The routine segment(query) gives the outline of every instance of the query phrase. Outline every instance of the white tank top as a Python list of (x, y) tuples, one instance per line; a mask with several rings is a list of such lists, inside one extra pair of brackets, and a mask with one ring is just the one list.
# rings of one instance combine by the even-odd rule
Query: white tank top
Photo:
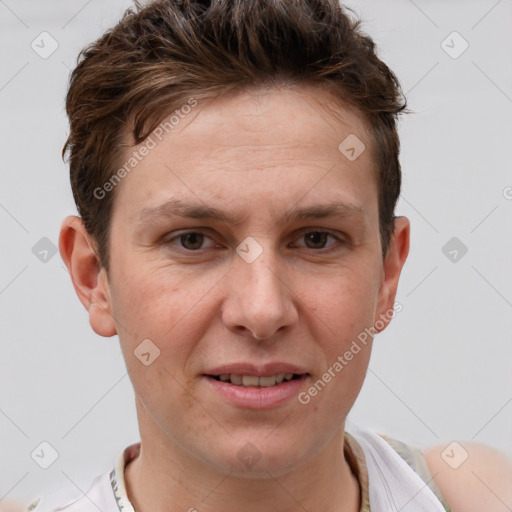
[[(445, 508), (426, 483), (400, 456), (386, 441), (374, 432), (349, 425), (346, 430), (359, 444), (364, 454), (368, 475), (368, 489), (370, 509), (373, 512), (445, 512)], [(135, 512), (128, 498), (124, 482), (124, 470), (127, 450), (134, 449), (135, 444), (121, 452), (112, 471), (97, 477), (83, 493), (74, 486), (70, 486), (36, 500), (27, 507), (27, 512), (90, 512), (98, 509), (104, 512)]]
[(386, 441), (374, 432), (351, 425), (346, 430), (358, 443), (363, 451), (367, 465), (370, 510), (377, 512), (446, 512), (443, 505), (426, 483)]

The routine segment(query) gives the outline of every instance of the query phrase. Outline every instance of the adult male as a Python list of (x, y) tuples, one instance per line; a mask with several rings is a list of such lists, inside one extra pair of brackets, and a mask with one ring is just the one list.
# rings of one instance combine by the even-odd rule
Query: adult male
[[(93, 503), (102, 510), (171, 510), (228, 511), (241, 509), (290, 511), (441, 510), (499, 510), (500, 502), (469, 486), (469, 471), (446, 473), (436, 449), (427, 452), (427, 468), (421, 454), (365, 431), (345, 432), (346, 419), (364, 380), (375, 332), (383, 330), (392, 318), (399, 276), (409, 250), (409, 221), (393, 214), (401, 186), (396, 118), (405, 107), (395, 75), (375, 55), (373, 44), (334, 0), (190, 1), (158, 0), (125, 15), (120, 23), (87, 49), (73, 74), (66, 104), (71, 127), (68, 144), (73, 192), (80, 216), (64, 220), (59, 248), (95, 332), (106, 337), (118, 335), (135, 393), (141, 440), (122, 453), (113, 472), (97, 479), (86, 497), (76, 492), (63, 502), (41, 501), (35, 510), (84, 510)], [(470, 461), (489, 476), (497, 468), (496, 487), (505, 504), (505, 461), (493, 452), (474, 447)]]

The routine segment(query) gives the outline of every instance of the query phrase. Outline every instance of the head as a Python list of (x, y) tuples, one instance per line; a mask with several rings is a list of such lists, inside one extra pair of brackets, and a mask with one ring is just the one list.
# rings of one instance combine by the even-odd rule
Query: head
[[(334, 0), (188, 1), (159, 1), (126, 12), (120, 23), (82, 52), (72, 76), (66, 104), (71, 129), (63, 152), (68, 152), (73, 193), (80, 216), (64, 223), (59, 246), (94, 330), (103, 337), (118, 334), (135, 392), (142, 438), (153, 436), (223, 470), (246, 470), (237, 453), (249, 441), (264, 455), (263, 464), (278, 474), (319, 454), (343, 423), (362, 385), (368, 362), (373, 334), (357, 350), (349, 348), (365, 329), (383, 330), (391, 318), (399, 275), (408, 251), (409, 229), (407, 220), (393, 215), (400, 190), (399, 144), (395, 121), (405, 106), (396, 77), (376, 55), (373, 42)], [(300, 376), (294, 399), (266, 407), (243, 407), (225, 398), (216, 388), (220, 373), (282, 373), (282, 363), (293, 367)], [(354, 354), (337, 373), (333, 365), (350, 349)], [(313, 400), (304, 400), (304, 393), (320, 380)], [(232, 371), (239, 363), (254, 366)], [(321, 377), (331, 368), (329, 383)]]

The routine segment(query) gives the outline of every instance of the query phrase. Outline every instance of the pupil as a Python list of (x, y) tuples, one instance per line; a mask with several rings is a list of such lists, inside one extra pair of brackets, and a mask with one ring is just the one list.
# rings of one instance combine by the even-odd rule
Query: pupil
[[(307, 241), (311, 241), (314, 244), (320, 244), (320, 247), (324, 246), (326, 241), (326, 238), (328, 234), (324, 232), (315, 232), (307, 235)], [(314, 247), (317, 248), (319, 247)]]
[[(188, 233), (180, 237), (183, 245), (185, 248), (193, 250), (194, 249), (199, 249), (203, 243), (204, 237), (201, 233)], [(314, 232), (306, 235), (307, 245), (309, 246), (313, 245), (314, 248), (322, 248), (325, 244), (328, 233), (322, 232)]]
[(189, 233), (181, 236), (181, 240), (184, 247), (188, 249), (199, 249), (202, 244), (204, 236), (200, 233)]

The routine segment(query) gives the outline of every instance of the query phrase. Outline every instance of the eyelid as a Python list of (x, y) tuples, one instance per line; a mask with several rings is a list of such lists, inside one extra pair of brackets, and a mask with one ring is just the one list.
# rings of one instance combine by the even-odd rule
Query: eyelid
[[(326, 233), (336, 240), (337, 243), (340, 244), (346, 243), (344, 239), (338, 236), (337, 232), (324, 228), (311, 228), (302, 228), (293, 238), (302, 238), (305, 234), (312, 233)], [(311, 249), (313, 251), (319, 253), (325, 252), (329, 252), (330, 250), (334, 250), (333, 247), (338, 244), (333, 244), (330, 246), (325, 248), (319, 249)], [(305, 248), (310, 249), (304, 246), (300, 246)]]
[[(209, 230), (206, 228), (199, 228), (195, 229), (189, 228), (190, 229), (185, 229), (171, 232), (172, 236), (165, 235), (162, 239), (162, 243), (168, 244), (178, 239), (182, 236), (193, 233), (200, 234), (214, 242), (213, 238), (207, 234)], [(181, 247), (182, 250), (189, 252), (199, 252), (201, 249), (194, 251)]]
[[(293, 241), (302, 238), (305, 234), (314, 233), (326, 233), (336, 240), (337, 243), (332, 244), (328, 247), (320, 249), (314, 249), (304, 246), (300, 246), (317, 253), (326, 253), (335, 249), (335, 245), (347, 243), (342, 237), (338, 236), (337, 232), (326, 228), (305, 227), (293, 233)], [(200, 234), (214, 242), (216, 241), (206, 233), (210, 232), (209, 228), (190, 228), (172, 232), (172, 237), (165, 236), (161, 239), (163, 244), (169, 244), (184, 235), (192, 233)], [(179, 249), (188, 253), (199, 253), (207, 248), (203, 248), (195, 250), (188, 249), (178, 246)]]

